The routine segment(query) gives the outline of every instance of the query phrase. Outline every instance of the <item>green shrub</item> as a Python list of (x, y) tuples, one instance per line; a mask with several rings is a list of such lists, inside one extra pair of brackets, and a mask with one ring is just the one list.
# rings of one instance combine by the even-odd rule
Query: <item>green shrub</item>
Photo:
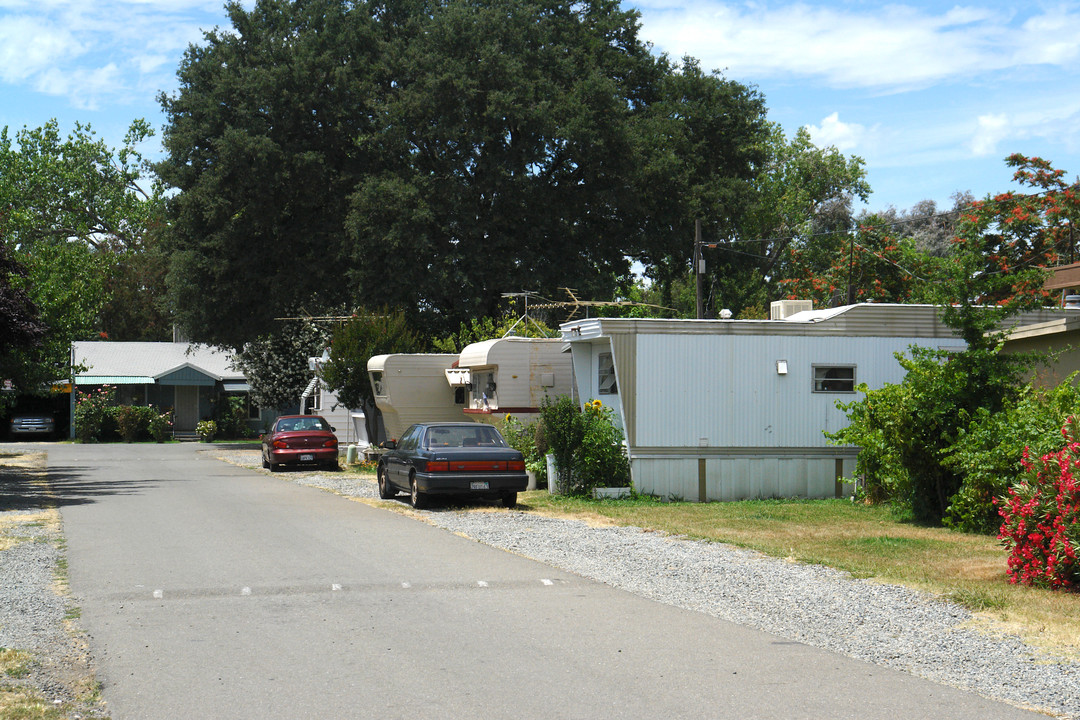
[(900, 385), (887, 385), (872, 394), (864, 383), (856, 389), (866, 395), (865, 399), (845, 404), (840, 402), (837, 406), (848, 414), (849, 425), (839, 432), (827, 435), (831, 441), (840, 444), (853, 445), (860, 448), (856, 463), (857, 488), (861, 499), (876, 504), (894, 501), (905, 503), (910, 495), (910, 479), (895, 445), (891, 440), (891, 429), (900, 425), (907, 405), (905, 389)]
[(218, 430), (216, 422), (212, 420), (204, 420), (196, 424), (196, 432), (202, 442), (212, 442), (217, 434)]
[(247, 410), (244, 397), (225, 396), (216, 404), (216, 416), (215, 420), (220, 436), (226, 438), (243, 438), (250, 437), (254, 434), (247, 422)]
[(546, 464), (544, 457), (548, 449), (542, 420), (526, 424), (515, 418), (510, 413), (499, 424), (501, 433), (509, 445), (522, 453), (528, 470), (536, 475), (538, 487), (546, 486), (547, 479)]
[(583, 411), (567, 396), (562, 396), (555, 401), (545, 400), (541, 410), (547, 442), (555, 458), (558, 476), (555, 480), (559, 491), (572, 495), (589, 495), (595, 487), (626, 487), (630, 485), (629, 463), (624, 450), (622, 431), (614, 424), (613, 411), (598, 400), (587, 402)]
[(76, 438), (81, 442), (93, 442), (102, 439), (108, 410), (115, 397), (115, 388), (105, 384), (100, 389), (86, 393), (78, 392), (74, 414)]
[(120, 437), (126, 442), (133, 442), (137, 440), (146, 440), (150, 435), (149, 426), (150, 422), (156, 413), (151, 407), (126, 405), (118, 407), (111, 413), (115, 419)]
[(603, 405), (599, 399), (586, 403), (582, 414), (585, 421), (585, 430), (581, 447), (577, 455), (574, 470), (584, 493), (591, 493), (592, 489), (598, 487), (630, 487), (630, 474), (629, 463), (623, 444), (623, 434), (614, 421), (614, 410)]
[(156, 410), (152, 410), (152, 416), (148, 424), (148, 429), (151, 436), (156, 442), (161, 443), (171, 438), (173, 425), (171, 412), (158, 413)]
[(999, 348), (978, 347), (956, 354), (912, 345), (910, 357), (896, 356), (907, 372), (902, 383), (868, 391), (862, 400), (839, 406), (848, 412), (849, 427), (827, 435), (833, 442), (855, 445), (865, 442), (869, 452), (859, 465), (861, 472), (882, 474), (865, 481), (873, 491), (909, 508), (918, 521), (933, 524), (942, 523), (955, 496), (963, 487), (964, 475), (955, 465), (945, 462), (952, 447), (980, 410), (993, 415), (1008, 407), (1018, 393), (1018, 373), (1024, 360), (1000, 355)]
[(979, 409), (968, 427), (962, 430), (956, 442), (944, 455), (943, 462), (963, 475), (962, 486), (951, 499), (943, 521), (945, 525), (963, 531), (996, 534), (1001, 526), (1001, 517), (993, 499), (1004, 496), (1008, 488), (1020, 481), (1024, 474), (1023, 461), (1025, 450), (1036, 459), (1061, 447), (1061, 427), (1070, 416), (1080, 410), (1080, 390), (1076, 386), (1076, 373), (1054, 388), (1045, 391), (1026, 386), (1017, 400), (998, 413), (992, 413), (985, 409)]

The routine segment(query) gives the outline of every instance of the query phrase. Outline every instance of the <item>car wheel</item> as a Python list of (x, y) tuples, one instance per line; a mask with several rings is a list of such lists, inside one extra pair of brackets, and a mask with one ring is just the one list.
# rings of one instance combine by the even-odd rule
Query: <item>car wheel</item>
[(381, 499), (391, 499), (397, 495), (397, 490), (390, 484), (386, 475), (386, 469), (384, 465), (380, 464), (377, 470), (379, 494)]
[(416, 509), (421, 509), (427, 506), (427, 496), (423, 493), (419, 492), (415, 476), (415, 474), (410, 474), (410, 489), (411, 493), (410, 500), (412, 507)]
[(269, 462), (269, 470), (272, 472), (276, 472), (280, 471), (281, 468), (281, 464), (276, 464), (272, 462)]
[(502, 498), (502, 505), (507, 508), (514, 508), (517, 503), (517, 492), (505, 494)]
[(325, 466), (327, 470), (332, 472), (340, 470), (340, 466), (336, 460), (328, 461)]

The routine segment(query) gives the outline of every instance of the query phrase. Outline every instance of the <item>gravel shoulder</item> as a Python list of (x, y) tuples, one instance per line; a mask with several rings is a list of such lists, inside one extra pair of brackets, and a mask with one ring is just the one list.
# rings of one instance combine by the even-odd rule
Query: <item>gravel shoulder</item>
[[(406, 512), (432, 524), (467, 537), (654, 600), (760, 630), (787, 640), (803, 643), (1057, 717), (1080, 720), (1080, 662), (1055, 661), (1014, 635), (990, 634), (976, 627), (975, 618), (964, 607), (906, 587), (852, 578), (849, 574), (821, 566), (793, 563), (744, 549), (665, 535), (636, 528), (591, 526), (581, 521), (493, 508), (412, 510), (403, 497), (390, 501), (379, 501), (374, 477), (343, 473), (290, 473), (277, 476), (284, 480), (320, 488), (372, 504)], [(217, 453), (221, 460), (254, 468), (258, 466), (258, 453)]]
[(45, 452), (25, 454), (17, 458), (5, 457), (0, 472), (0, 647), (30, 654), (30, 663), (14, 676), (0, 673), (0, 689), (9, 694), (29, 693), (43, 700), (51, 713), (43, 717), (102, 718), (108, 716), (99, 697), (87, 640), (77, 624), (78, 609), (66, 586), (62, 523), (45, 478)]

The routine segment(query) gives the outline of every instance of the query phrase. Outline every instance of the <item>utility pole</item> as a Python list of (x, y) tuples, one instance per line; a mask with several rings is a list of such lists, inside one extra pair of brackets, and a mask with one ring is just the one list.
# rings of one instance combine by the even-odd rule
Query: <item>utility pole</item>
[(695, 221), (695, 235), (693, 260), (696, 285), (696, 319), (703, 319), (704, 315), (702, 292), (703, 290), (703, 274), (701, 266), (702, 255), (701, 234), (701, 227), (700, 218)]

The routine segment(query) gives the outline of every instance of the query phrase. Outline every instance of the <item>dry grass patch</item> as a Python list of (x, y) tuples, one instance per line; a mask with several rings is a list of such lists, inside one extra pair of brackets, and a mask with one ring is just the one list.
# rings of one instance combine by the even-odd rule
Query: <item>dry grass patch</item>
[(29, 672), (32, 659), (31, 655), (25, 651), (14, 649), (0, 648), (0, 675), (11, 678), (19, 679), (25, 677)]
[(0, 718), (7, 720), (59, 720), (65, 717), (64, 712), (59, 708), (49, 703), (36, 692), (30, 689), (18, 687), (0, 687)]

